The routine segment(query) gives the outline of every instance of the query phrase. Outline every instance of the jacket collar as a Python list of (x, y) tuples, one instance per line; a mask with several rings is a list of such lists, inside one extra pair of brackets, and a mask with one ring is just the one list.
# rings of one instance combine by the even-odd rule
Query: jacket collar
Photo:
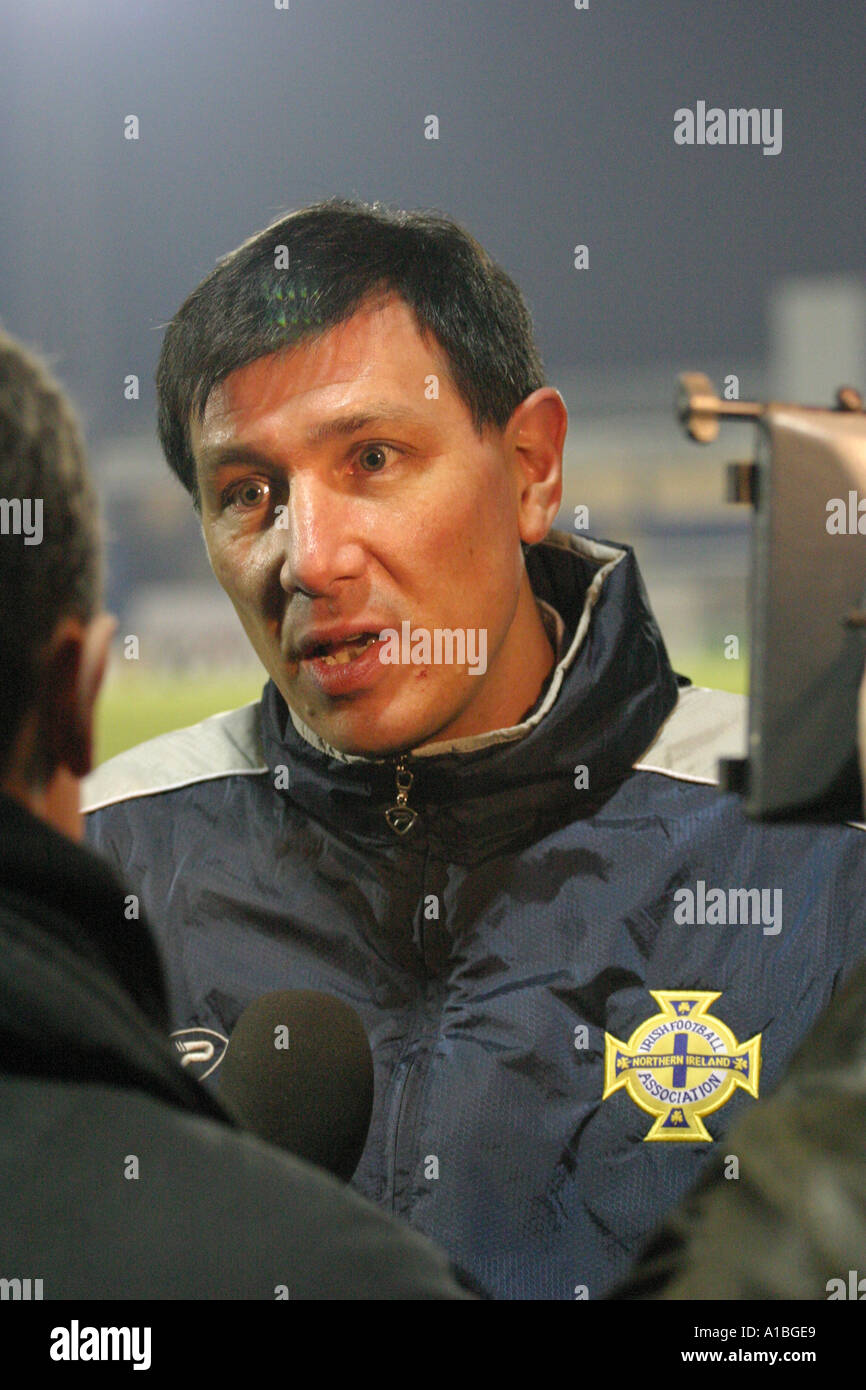
[[(473, 737), (431, 745), (408, 756), (402, 764), (413, 776), (407, 803), (419, 816), (404, 842), (407, 846), (438, 848), (462, 859), (475, 858), (536, 832), (539, 824), (555, 824), (591, 813), (629, 773), (677, 701), (677, 684), (631, 548), (553, 532), (546, 541), (532, 548), (526, 560), (536, 600), (551, 606), (563, 620), (563, 652), (537, 704), (518, 725)], [(335, 751), (292, 716), (272, 681), (263, 696), (262, 733), (266, 759), (279, 787), (278, 767), (289, 765), (288, 799), (347, 838), (393, 843), (396, 837), (384, 815), (395, 803), (397, 758), (369, 759)]]

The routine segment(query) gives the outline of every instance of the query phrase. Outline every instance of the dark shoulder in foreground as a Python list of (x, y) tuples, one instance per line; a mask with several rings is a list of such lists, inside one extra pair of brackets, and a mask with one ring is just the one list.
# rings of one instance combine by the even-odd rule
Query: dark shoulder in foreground
[(6, 1076), (0, 1080), (0, 1170), (5, 1192), (15, 1194), (0, 1231), (0, 1265), (4, 1272), (39, 1275), (45, 1299), (464, 1299), (472, 1296), (460, 1287), (442, 1251), (318, 1169), (226, 1125), (176, 1108), (146, 1094), (104, 1085), (73, 1084)]

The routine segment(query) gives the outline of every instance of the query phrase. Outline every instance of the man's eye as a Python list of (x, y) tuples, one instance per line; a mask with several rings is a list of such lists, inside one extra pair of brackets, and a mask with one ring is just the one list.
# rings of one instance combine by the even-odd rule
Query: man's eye
[(384, 446), (374, 445), (368, 445), (363, 448), (358, 457), (362, 470), (369, 473), (379, 472), (387, 465), (387, 450)]
[(261, 483), (254, 481), (247, 481), (234, 488), (227, 491), (224, 497), (225, 505), (239, 506), (241, 510), (251, 509), (259, 505), (265, 495), (265, 486)]

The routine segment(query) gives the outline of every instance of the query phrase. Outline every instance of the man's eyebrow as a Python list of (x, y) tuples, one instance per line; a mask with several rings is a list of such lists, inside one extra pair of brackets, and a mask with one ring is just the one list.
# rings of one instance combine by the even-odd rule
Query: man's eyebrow
[[(311, 427), (306, 436), (307, 443), (313, 445), (335, 438), (348, 436), (373, 424), (422, 424), (422, 418), (409, 408), (383, 404), (379, 406), (374, 405), (360, 412), (334, 417)], [(251, 445), (226, 443), (202, 447), (199, 456), (199, 465), (205, 475), (215, 474), (223, 465), (234, 463), (273, 466), (273, 460), (265, 453)]]
[(420, 417), (410, 409), (383, 403), (372, 405), (362, 412), (335, 417), (311, 428), (307, 434), (307, 441), (312, 444), (318, 443), (332, 438), (350, 435), (372, 424), (403, 423), (421, 423)]
[(206, 475), (214, 475), (225, 464), (248, 464), (268, 467), (272, 462), (263, 452), (251, 446), (229, 444), (206, 446), (201, 449), (198, 460), (201, 471)]

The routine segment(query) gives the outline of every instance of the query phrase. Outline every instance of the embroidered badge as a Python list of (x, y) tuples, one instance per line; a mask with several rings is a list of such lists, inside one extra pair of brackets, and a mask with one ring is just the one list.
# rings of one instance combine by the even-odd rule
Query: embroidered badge
[(708, 1010), (721, 992), (681, 991), (649, 991), (662, 1011), (636, 1027), (627, 1044), (605, 1033), (605, 1083), (603, 1100), (622, 1087), (636, 1104), (656, 1118), (644, 1140), (713, 1140), (701, 1119), (727, 1103), (738, 1086), (758, 1098), (761, 1034), (740, 1045), (731, 1030)]

